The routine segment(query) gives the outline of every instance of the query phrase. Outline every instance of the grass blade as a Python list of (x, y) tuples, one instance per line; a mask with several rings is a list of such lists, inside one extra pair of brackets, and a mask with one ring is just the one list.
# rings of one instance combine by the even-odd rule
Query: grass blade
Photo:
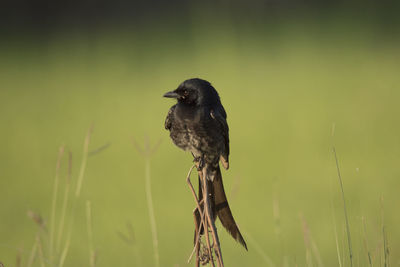
[(56, 172), (53, 191), (53, 195), (51, 212), (50, 223), (49, 246), (49, 254), (50, 262), (52, 265), (53, 257), (54, 243), (55, 223), (55, 217), (57, 198), (58, 192), (59, 176), (59, 172), (61, 164), (61, 160), (64, 153), (64, 146), (62, 145), (59, 150), (58, 158), (56, 168)]
[(86, 207), (87, 225), (88, 236), (89, 246), (89, 266), (91, 267), (95, 267), (96, 259), (96, 254), (93, 247), (93, 239), (92, 222), (91, 207), (91, 203), (92, 202), (88, 201), (86, 203)]
[(343, 204), (345, 219), (347, 236), (349, 253), (350, 265), (350, 267), (354, 266), (353, 265), (353, 255), (351, 237), (349, 223), (348, 217), (346, 204), (344, 191), (343, 184), (342, 180), (339, 166), (336, 151), (334, 146), (333, 148), (333, 152), (335, 159), (338, 176), (338, 180), (339, 179), (342, 196)]
[(69, 152), (68, 167), (68, 171), (65, 188), (64, 192), (63, 205), (62, 203), (61, 215), (58, 232), (56, 244), (56, 252), (58, 253), (60, 250), (62, 235), (64, 231), (65, 218), (69, 196), (70, 186), (71, 177), (72, 169), (72, 154), (73, 153)]
[(132, 138), (133, 143), (138, 152), (145, 158), (145, 189), (148, 209), (149, 213), (149, 217), (151, 228), (153, 245), (155, 265), (156, 267), (160, 267), (159, 256), (158, 239), (155, 215), (154, 210), (152, 194), (151, 188), (150, 159), (151, 157), (156, 151), (162, 140), (159, 140), (151, 149), (150, 142), (147, 137), (144, 144), (144, 149), (142, 149), (136, 141)]
[(261, 246), (250, 234), (246, 232), (246, 239), (248, 242), (255, 250), (261, 257), (267, 265), (267, 266), (274, 267), (276, 266), (271, 259), (264, 251), (264, 250)]
[(83, 156), (80, 169), (78, 178), (77, 182), (77, 186), (75, 194), (76, 197), (78, 198), (80, 195), (83, 179), (86, 167), (87, 160), (88, 156), (88, 152), (90, 140), (93, 129), (93, 124), (89, 129), (85, 138), (83, 152)]

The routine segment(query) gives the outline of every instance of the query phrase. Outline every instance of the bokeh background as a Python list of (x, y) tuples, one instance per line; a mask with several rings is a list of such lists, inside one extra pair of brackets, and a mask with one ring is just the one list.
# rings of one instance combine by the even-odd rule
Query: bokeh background
[[(114, 1), (96, 0), (72, 1), (4, 1), (1, 8), (0, 71), (0, 260), (5, 266), (59, 266), (63, 249), (71, 238), (63, 266), (90, 266), (91, 250), (96, 254), (96, 266), (155, 266), (150, 223), (145, 191), (146, 159), (133, 144), (134, 139), (139, 146), (159, 144), (150, 159), (151, 186), (159, 247), (160, 266), (184, 266), (192, 248), (194, 202), (184, 179), (191, 164), (191, 156), (173, 146), (163, 126), (165, 116), (173, 101), (162, 98), (162, 94), (175, 88), (186, 78), (199, 77), (209, 80), (218, 90), (228, 115), (231, 140), (231, 169), (223, 172), (226, 189), (234, 215), (248, 243), (248, 253), (229, 237), (218, 223), (225, 266), (350, 266), (343, 202), (332, 148), (335, 147), (342, 176), (350, 229), (354, 266), (400, 266), (400, 230), (399, 225), (400, 153), (399, 98), (400, 70), (399, 1), (233, 1)], [(76, 199), (75, 192), (82, 162), (85, 136), (91, 126), (92, 130), (80, 196)], [(60, 145), (66, 148), (60, 163), (55, 219), (51, 220), (57, 160)], [(70, 186), (65, 218), (62, 219), (62, 201), (67, 187), (69, 152), (72, 160)], [(58, 247), (49, 253), (50, 234), (52, 222), (57, 236), (62, 232)], [(91, 203), (91, 231), (87, 226), (87, 200)], [(65, 223), (59, 232), (60, 222)]]

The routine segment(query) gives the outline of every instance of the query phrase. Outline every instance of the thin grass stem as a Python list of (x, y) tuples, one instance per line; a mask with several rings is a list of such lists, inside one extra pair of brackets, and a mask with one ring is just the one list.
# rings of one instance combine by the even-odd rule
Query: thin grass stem
[(333, 207), (333, 201), (332, 203), (332, 217), (334, 228), (335, 240), (336, 244), (336, 248), (338, 260), (339, 267), (341, 267), (343, 266), (342, 263), (340, 249), (337, 230), (336, 220)]
[(93, 240), (92, 221), (91, 207), (91, 203), (92, 202), (88, 201), (86, 203), (86, 207), (87, 227), (88, 234), (89, 248), (89, 266), (91, 267), (95, 267), (96, 263), (96, 254), (93, 245)]
[(38, 245), (38, 252), (40, 261), (40, 265), (41, 267), (45, 267), (45, 263), (44, 258), (45, 260), (44, 256), (42, 243), (40, 237), (39, 233), (36, 237), (36, 241)]
[(154, 255), (155, 266), (158, 267), (160, 266), (159, 254), (158, 241), (157, 229), (155, 215), (152, 195), (151, 186), (151, 169), (150, 160), (151, 156), (155, 153), (161, 141), (160, 139), (153, 147), (150, 146), (150, 142), (148, 137), (146, 137), (144, 145), (144, 150), (140, 147), (134, 138), (132, 138), (133, 144), (137, 150), (145, 159), (145, 188), (147, 204), (152, 235), (152, 240)]
[(31, 267), (35, 259), (37, 252), (37, 244), (36, 239), (34, 243), (34, 244), (31, 250), (30, 256), (28, 260), (27, 267)]
[(369, 249), (367, 234), (366, 223), (365, 217), (362, 217), (363, 231), (363, 236), (364, 246), (367, 253), (369, 266), (372, 267), (372, 262), (371, 253)]
[(246, 241), (247, 239), (249, 243), (260, 256), (267, 265), (271, 267), (275, 267), (276, 266), (272, 260), (265, 252), (261, 245), (247, 232), (246, 233)]
[(80, 169), (78, 178), (77, 182), (77, 186), (75, 194), (75, 195), (77, 199), (80, 195), (81, 190), (84, 176), (85, 171), (87, 163), (88, 153), (89, 145), (91, 136), (93, 129), (93, 124), (89, 129), (85, 138), (83, 150), (83, 156)]
[(73, 153), (69, 152), (68, 167), (68, 171), (65, 188), (64, 193), (63, 201), (59, 226), (56, 244), (56, 252), (59, 253), (60, 251), (62, 237), (64, 230), (66, 212), (68, 204), (70, 188), (71, 175), (72, 171), (72, 154)]
[(384, 267), (388, 267), (389, 265), (389, 251), (387, 239), (387, 235), (386, 231), (384, 214), (383, 201), (383, 195), (381, 198), (381, 216), (382, 230), (383, 248), (383, 261)]
[(83, 149), (83, 154), (79, 173), (76, 190), (75, 193), (75, 197), (72, 203), (71, 216), (69, 228), (63, 250), (62, 250), (58, 266), (61, 267), (64, 265), (66, 257), (68, 253), (70, 245), (74, 221), (74, 217), (76, 205), (79, 199), (83, 181), (86, 167), (87, 163), (88, 154), (88, 150), (93, 129), (93, 124), (89, 129), (85, 138)]
[(350, 229), (349, 223), (347, 210), (345, 198), (344, 189), (341, 175), (339, 166), (336, 151), (334, 146), (333, 148), (333, 152), (335, 159), (338, 176), (338, 177), (340, 184), (342, 196), (343, 204), (345, 218), (346, 228), (347, 237), (349, 253), (350, 265), (350, 267), (354, 266), (353, 265), (353, 254)]
[(156, 222), (153, 203), (152, 197), (151, 184), (150, 163), (150, 158), (148, 157), (147, 156), (146, 161), (145, 186), (147, 203), (149, 212), (149, 217), (151, 226), (154, 254), (155, 266), (158, 267), (160, 266), (159, 259), (157, 231)]
[(64, 247), (64, 248), (61, 254), (60, 259), (58, 266), (61, 267), (64, 265), (66, 257), (67, 256), (70, 244), (71, 235), (71, 231), (69, 231)]
[(58, 191), (59, 181), (59, 172), (61, 164), (61, 160), (64, 153), (64, 145), (63, 145), (59, 148), (59, 152), (57, 161), (55, 178), (54, 183), (53, 193), (52, 204), (50, 222), (49, 246), (49, 254), (50, 262), (52, 265), (54, 254), (53, 256), (54, 244), (55, 223), (56, 204), (57, 202)]

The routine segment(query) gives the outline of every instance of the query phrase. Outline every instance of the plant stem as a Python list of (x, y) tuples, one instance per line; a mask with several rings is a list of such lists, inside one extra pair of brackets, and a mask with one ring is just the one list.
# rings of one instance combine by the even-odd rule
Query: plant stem
[(335, 159), (337, 169), (338, 177), (340, 184), (342, 196), (344, 211), (346, 225), (346, 229), (348, 242), (349, 253), (350, 263), (350, 267), (354, 266), (353, 265), (353, 259), (352, 246), (350, 230), (348, 217), (346, 204), (344, 191), (343, 184), (341, 176), (340, 170), (336, 153), (335, 147), (333, 147), (333, 152)]

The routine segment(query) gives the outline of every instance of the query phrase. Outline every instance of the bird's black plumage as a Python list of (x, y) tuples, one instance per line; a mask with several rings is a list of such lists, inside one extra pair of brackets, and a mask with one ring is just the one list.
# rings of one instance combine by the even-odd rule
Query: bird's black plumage
[(177, 98), (177, 104), (171, 107), (167, 115), (165, 122), (165, 128), (170, 131), (170, 137), (175, 144), (182, 149), (190, 151), (196, 160), (200, 160), (202, 167), (205, 168), (211, 194), (213, 214), (218, 216), (222, 224), (234, 238), (242, 244), (247, 249), (246, 244), (237, 226), (233, 217), (227, 201), (223, 186), (221, 173), (219, 165), (220, 160), (225, 169), (229, 169), (229, 130), (226, 118), (227, 116), (224, 108), (221, 103), (219, 95), (213, 86), (209, 82), (197, 78), (187, 80), (180, 84), (176, 90), (166, 93), (163, 97)]

